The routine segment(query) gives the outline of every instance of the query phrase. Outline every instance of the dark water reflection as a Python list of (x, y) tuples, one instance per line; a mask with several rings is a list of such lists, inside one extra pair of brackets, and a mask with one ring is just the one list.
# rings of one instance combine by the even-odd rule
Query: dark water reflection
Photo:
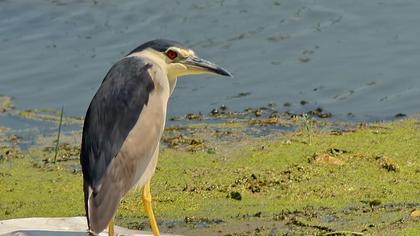
[[(352, 112), (357, 119), (389, 118), (398, 113), (411, 113), (419, 111), (420, 90), (420, 26), (419, 1), (365, 1), (361, 0), (345, 1), (296, 1), (242, 1), (237, 0), (225, 1), (110, 1), (56, 1), (34, 0), (21, 1), (3, 0), (0, 5), (0, 93), (14, 96), (17, 108), (58, 107), (64, 105), (68, 114), (82, 115), (95, 91), (109, 67), (122, 56), (142, 42), (156, 38), (167, 38), (179, 40), (196, 49), (198, 54), (227, 68), (236, 76), (232, 79), (202, 76), (182, 78), (170, 102), (169, 112), (173, 115), (191, 112), (207, 112), (212, 108), (224, 104), (231, 109), (240, 110), (246, 107), (276, 103), (280, 111), (298, 112), (319, 106), (331, 112), (337, 117), (348, 119), (347, 113)], [(304, 106), (299, 105), (301, 99), (310, 102)], [(236, 97), (241, 93), (251, 93), (247, 96)], [(283, 103), (290, 103), (291, 107), (283, 107)]]

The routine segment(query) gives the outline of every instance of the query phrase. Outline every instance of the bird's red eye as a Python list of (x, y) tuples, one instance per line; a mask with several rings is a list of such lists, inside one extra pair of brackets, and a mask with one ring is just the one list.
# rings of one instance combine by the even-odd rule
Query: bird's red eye
[(171, 60), (175, 59), (178, 55), (176, 54), (178, 53), (172, 50), (168, 50), (166, 53), (167, 57), (171, 59)]

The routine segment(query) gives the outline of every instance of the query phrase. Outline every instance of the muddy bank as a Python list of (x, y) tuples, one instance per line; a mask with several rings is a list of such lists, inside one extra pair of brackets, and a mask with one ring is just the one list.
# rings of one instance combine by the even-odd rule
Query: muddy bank
[[(178, 125), (167, 128), (164, 133), (159, 162), (152, 184), (155, 211), (163, 232), (191, 235), (284, 235), (307, 234), (341, 235), (380, 234), (417, 234), (420, 223), (417, 211), (420, 207), (418, 187), (420, 174), (419, 150), (418, 146), (420, 121), (415, 117), (392, 121), (356, 123), (336, 122), (303, 114), (294, 115), (280, 114), (275, 116), (263, 109), (262, 114), (255, 114), (258, 109), (228, 114), (229, 108), (217, 114), (208, 113), (190, 121), (193, 115), (186, 115)], [(81, 180), (79, 161), (80, 130), (65, 130), (61, 136), (56, 163), (54, 164), (56, 132), (36, 135), (31, 145), (20, 145), (25, 141), (9, 129), (3, 128), (0, 133), (2, 154), (0, 160), (0, 219), (35, 216), (68, 216), (83, 215)], [(129, 193), (122, 202), (116, 217), (116, 223), (133, 229), (148, 229), (148, 223), (141, 204), (139, 190)], [(57, 112), (49, 112), (48, 120), (57, 128)], [(78, 118), (65, 117), (65, 125), (80, 122)], [(37, 112), (31, 112), (30, 119), (39, 119)], [(218, 117), (223, 121), (208, 123)]]

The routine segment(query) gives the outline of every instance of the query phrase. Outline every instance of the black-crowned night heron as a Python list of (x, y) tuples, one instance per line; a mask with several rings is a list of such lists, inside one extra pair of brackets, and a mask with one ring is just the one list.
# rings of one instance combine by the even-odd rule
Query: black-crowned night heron
[(159, 235), (158, 227), (151, 207), (150, 179), (154, 173), (158, 158), (159, 144), (165, 123), (168, 100), (174, 89), (178, 76), (193, 74), (202, 74), (207, 73), (231, 76), (226, 70), (208, 61), (198, 58), (192, 50), (177, 42), (166, 40), (152, 40), (138, 47), (112, 66), (92, 100), (86, 114), (83, 131), (80, 159), (82, 167), (84, 183), (84, 197), (86, 214), (90, 233), (97, 234), (101, 232), (109, 225), (109, 236), (114, 234), (112, 219), (121, 200), (129, 190), (135, 186), (143, 187), (142, 200), (154, 235)]

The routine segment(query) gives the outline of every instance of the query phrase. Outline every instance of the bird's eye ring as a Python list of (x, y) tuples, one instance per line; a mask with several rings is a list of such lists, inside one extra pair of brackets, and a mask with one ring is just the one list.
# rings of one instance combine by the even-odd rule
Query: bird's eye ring
[(176, 52), (173, 50), (168, 50), (166, 53), (167, 57), (172, 60), (176, 58), (178, 56), (177, 52)]

